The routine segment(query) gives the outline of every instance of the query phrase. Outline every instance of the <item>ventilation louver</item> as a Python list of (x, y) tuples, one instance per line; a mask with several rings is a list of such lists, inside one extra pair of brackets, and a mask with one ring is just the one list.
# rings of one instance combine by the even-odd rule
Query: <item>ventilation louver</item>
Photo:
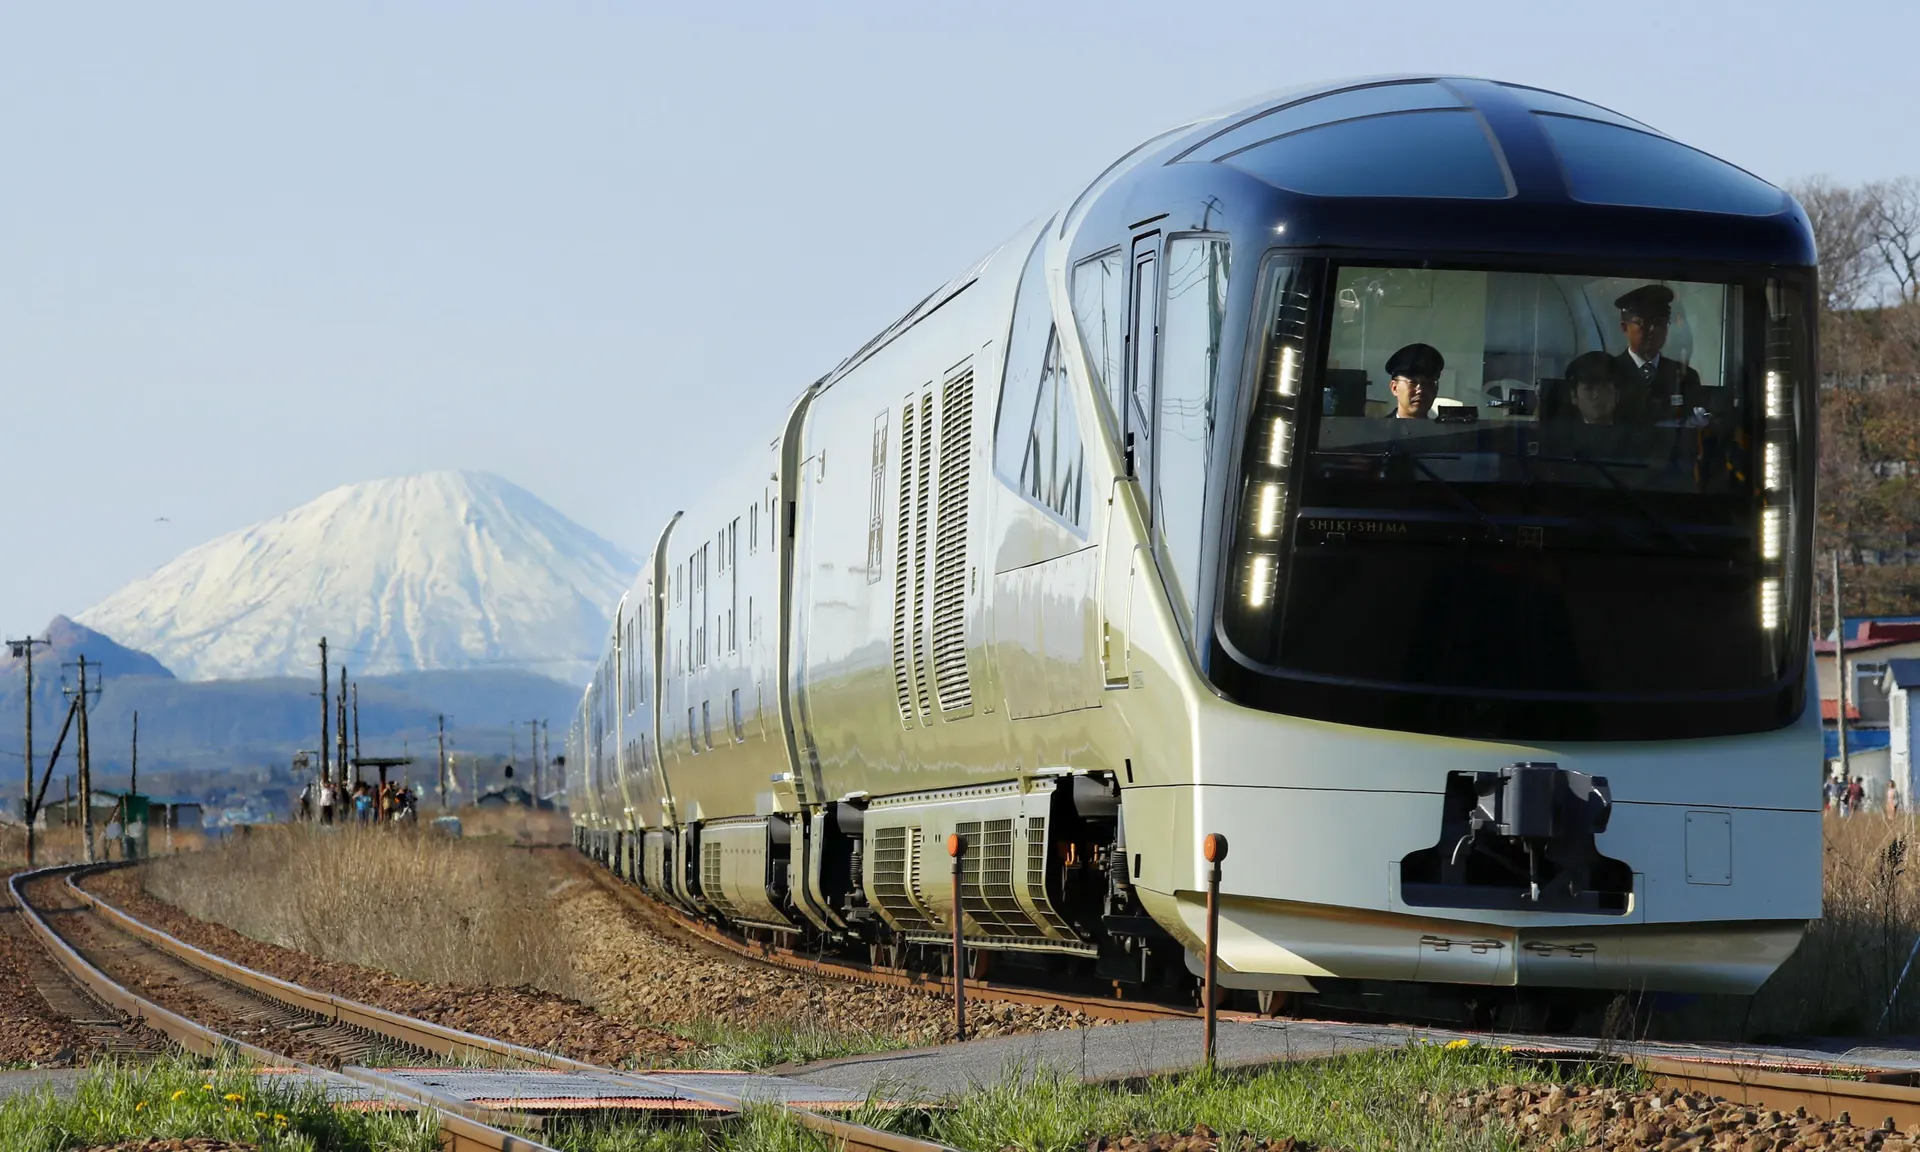
[(913, 498), (915, 412), (913, 403), (909, 402), (903, 406), (899, 446), (899, 495), (896, 518), (897, 522), (893, 617), (893, 671), (899, 712), (904, 726), (911, 728), (915, 720), (914, 689), (915, 674), (909, 632), (910, 605), (908, 592), (912, 563), (911, 513)]
[(969, 372), (947, 382), (942, 391), (938, 501), (933, 614), (933, 655), (935, 682), (941, 711), (948, 712), (969, 708), (973, 704), (967, 659), (966, 610), (970, 473), (972, 438), (973, 375)]
[(918, 828), (892, 827), (875, 829), (873, 854), (869, 866), (872, 877), (872, 897), (902, 930), (928, 930), (933, 927), (916, 902), (918, 860), (921, 834)]

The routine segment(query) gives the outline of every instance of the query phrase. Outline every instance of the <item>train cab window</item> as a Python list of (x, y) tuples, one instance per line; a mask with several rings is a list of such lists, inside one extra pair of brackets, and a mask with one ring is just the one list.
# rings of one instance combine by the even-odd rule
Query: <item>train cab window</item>
[(1349, 264), (1334, 267), (1311, 302), (1298, 277), (1265, 290), (1254, 410), (1244, 430), (1221, 632), (1239, 663), (1291, 684), (1292, 711), (1320, 718), (1463, 734), (1622, 739), (1762, 730), (1784, 723), (1773, 702), (1803, 664), (1812, 443), (1804, 433), (1810, 402), (1811, 322), (1796, 284), (1760, 275), (1689, 279), (1601, 272)]
[(1095, 387), (1106, 400), (1109, 415), (1117, 428), (1121, 413), (1122, 361), (1124, 349), (1125, 289), (1123, 274), (1124, 257), (1120, 249), (1116, 248), (1083, 261), (1074, 267), (1071, 285), (1072, 304), (1076, 325), (1082, 337), (1084, 354), (1095, 375)]
[[(1085, 456), (1081, 432), (1052, 317), (1042, 267), (1044, 232), (1032, 249), (1022, 275), (1009, 338), (996, 426), (994, 458), (996, 474), (1024, 497), (1077, 529), (1084, 529), (1088, 516), (1084, 478)], [(876, 445), (884, 432), (876, 425)]]
[(1229, 249), (1225, 240), (1197, 237), (1174, 237), (1167, 244), (1161, 361), (1155, 412), (1152, 514), (1156, 541), (1161, 552), (1163, 573), (1184, 627), (1190, 628), (1200, 568), (1202, 528), (1212, 453), (1215, 394), (1227, 300)]
[(1764, 216), (1780, 212), (1785, 202), (1782, 193), (1765, 182), (1725, 162), (1663, 136), (1615, 124), (1569, 116), (1537, 113), (1535, 117), (1545, 130), (1559, 156), (1573, 198), (1583, 202)]

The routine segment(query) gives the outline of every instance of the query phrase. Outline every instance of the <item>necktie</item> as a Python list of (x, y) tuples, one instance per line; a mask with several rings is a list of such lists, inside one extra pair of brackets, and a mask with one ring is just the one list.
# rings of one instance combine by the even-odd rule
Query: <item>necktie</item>
[(1651, 384), (1654, 381), (1656, 373), (1656, 362), (1650, 360), (1645, 362), (1641, 366), (1644, 380)]

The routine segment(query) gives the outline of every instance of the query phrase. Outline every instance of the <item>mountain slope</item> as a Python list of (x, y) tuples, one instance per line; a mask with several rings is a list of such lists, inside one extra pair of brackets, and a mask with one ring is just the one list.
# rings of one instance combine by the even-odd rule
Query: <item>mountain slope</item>
[(343, 486), (285, 514), (198, 546), (80, 615), (80, 621), (154, 656), (185, 679), (317, 676), (318, 640), (328, 637), (335, 664), (347, 663), (355, 676), (500, 665), (576, 682), (586, 677), (601, 644), (609, 611), (636, 571), (634, 560), (517, 486), (487, 473), (436, 472)]

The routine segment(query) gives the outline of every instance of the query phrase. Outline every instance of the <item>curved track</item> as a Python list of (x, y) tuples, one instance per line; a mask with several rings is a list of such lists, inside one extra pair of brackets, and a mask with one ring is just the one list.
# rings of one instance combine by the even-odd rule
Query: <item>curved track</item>
[[(72, 882), (79, 869), (62, 868), (15, 875), (8, 886), (24, 921), (70, 978), (94, 999), (185, 1049), (206, 1055), (239, 1054), (271, 1067), (292, 1063), (311, 1076), (342, 1078), (377, 1093), (433, 1109), (440, 1120), (445, 1148), (505, 1152), (551, 1152), (523, 1133), (539, 1129), (540, 1117), (511, 1109), (511, 1101), (475, 1103), (422, 1087), (419, 1076), (404, 1078), (357, 1062), (398, 1057), (411, 1063), (439, 1057), (457, 1065), (597, 1074), (601, 1081), (630, 1086), (636, 1096), (651, 1088), (640, 1077), (445, 1027), (318, 992), (249, 969), (190, 946), (132, 918)], [(788, 1104), (795, 1121), (830, 1138), (839, 1148), (885, 1152), (941, 1152), (940, 1146), (853, 1124)], [(709, 1112), (736, 1113), (748, 1106), (740, 1096), (676, 1083), (674, 1093)]]

